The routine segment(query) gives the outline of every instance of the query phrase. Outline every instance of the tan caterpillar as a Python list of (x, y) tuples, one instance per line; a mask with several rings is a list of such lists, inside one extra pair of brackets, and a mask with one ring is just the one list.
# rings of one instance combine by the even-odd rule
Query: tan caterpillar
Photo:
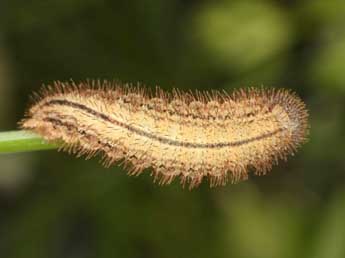
[(304, 104), (295, 94), (283, 89), (257, 89), (253, 88), (237, 90), (231, 96), (224, 92), (213, 91), (207, 92), (183, 93), (177, 90), (167, 93), (159, 89), (153, 94), (139, 87), (122, 85), (118, 83), (88, 81), (77, 84), (73, 82), (55, 82), (53, 86), (44, 88), (35, 103), (28, 111), (25, 118), (19, 123), (23, 129), (34, 131), (49, 141), (63, 141), (61, 148), (75, 154), (90, 157), (98, 153), (103, 155), (105, 165), (108, 166), (122, 159), (131, 175), (137, 175), (147, 168), (152, 168), (152, 176), (162, 184), (168, 184), (176, 177), (180, 177), (182, 184), (189, 183), (190, 188), (198, 186), (204, 177), (209, 178), (210, 186), (225, 185), (228, 181), (235, 182), (247, 179), (249, 170), (254, 170), (255, 174), (262, 175), (271, 169), (272, 165), (292, 154), (306, 139), (308, 132), (308, 114)]

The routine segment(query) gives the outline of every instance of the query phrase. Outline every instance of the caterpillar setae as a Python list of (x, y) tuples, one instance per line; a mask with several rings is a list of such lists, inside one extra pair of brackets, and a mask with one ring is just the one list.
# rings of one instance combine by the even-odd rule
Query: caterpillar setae
[(182, 92), (175, 89), (169, 93), (157, 88), (155, 94), (138, 86), (123, 85), (115, 82), (86, 81), (78, 84), (71, 82), (55, 82), (52, 86), (44, 87), (20, 123), (21, 128), (36, 132), (46, 140), (62, 142), (61, 149), (80, 155), (91, 157), (99, 153), (103, 156), (102, 161), (106, 167), (121, 159), (131, 175), (139, 175), (145, 168), (150, 168), (155, 180), (162, 184), (170, 184), (174, 178), (179, 177), (183, 186), (188, 182), (190, 188), (198, 186), (204, 177), (208, 178), (211, 186), (224, 185), (229, 181), (234, 183), (248, 178), (249, 171), (253, 170), (256, 175), (266, 174), (280, 159), (286, 159), (289, 154), (293, 154), (300, 145), (305, 142), (308, 134), (308, 113), (302, 100), (289, 90), (279, 89), (252, 88), (236, 90), (232, 95), (217, 91), (207, 92)]

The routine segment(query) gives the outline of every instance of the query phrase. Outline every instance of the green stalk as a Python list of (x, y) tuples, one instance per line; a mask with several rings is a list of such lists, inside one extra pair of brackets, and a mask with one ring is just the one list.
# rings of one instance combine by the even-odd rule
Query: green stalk
[(31, 151), (41, 150), (54, 149), (58, 147), (58, 144), (47, 143), (42, 137), (34, 133), (22, 130), (23, 131), (14, 131), (0, 132), (0, 153), (11, 153)]

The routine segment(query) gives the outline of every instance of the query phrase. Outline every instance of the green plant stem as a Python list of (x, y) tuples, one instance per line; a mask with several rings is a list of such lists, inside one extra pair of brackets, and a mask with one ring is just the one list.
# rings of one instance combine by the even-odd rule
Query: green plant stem
[(43, 138), (36, 134), (28, 131), (20, 130), (22, 131), (14, 131), (0, 132), (0, 153), (10, 153), (23, 152), (41, 150), (53, 149), (58, 147), (58, 144), (47, 143)]

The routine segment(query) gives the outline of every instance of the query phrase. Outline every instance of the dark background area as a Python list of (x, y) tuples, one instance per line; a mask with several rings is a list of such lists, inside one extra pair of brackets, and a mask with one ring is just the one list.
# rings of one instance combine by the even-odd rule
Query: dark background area
[(26, 258), (55, 257), (196, 257), (252, 257), (256, 258), (283, 257), (345, 257), (345, 146), (344, 135), (345, 119), (345, 2), (341, 0), (330, 1), (318, 0), (206, 1), (159, 0), (105, 1), (96, 0), (24, 1), (13, 0), (0, 2), (0, 131), (15, 130), (29, 102), (29, 95), (55, 80), (114, 79), (134, 83), (140, 82), (150, 87), (158, 85), (167, 90), (176, 87), (183, 89), (227, 89), (251, 86), (283, 87), (292, 89), (305, 101), (310, 112), (311, 133), (309, 141), (295, 156), (275, 167), (268, 176), (260, 177), (251, 176), (250, 180), (234, 185), (210, 189), (206, 181), (197, 190), (182, 189), (177, 180), (172, 185), (161, 187), (153, 183), (148, 172), (138, 177), (128, 177), (121, 167), (102, 168), (97, 158), (87, 161), (54, 151), (44, 151), (0, 156), (0, 257)]

